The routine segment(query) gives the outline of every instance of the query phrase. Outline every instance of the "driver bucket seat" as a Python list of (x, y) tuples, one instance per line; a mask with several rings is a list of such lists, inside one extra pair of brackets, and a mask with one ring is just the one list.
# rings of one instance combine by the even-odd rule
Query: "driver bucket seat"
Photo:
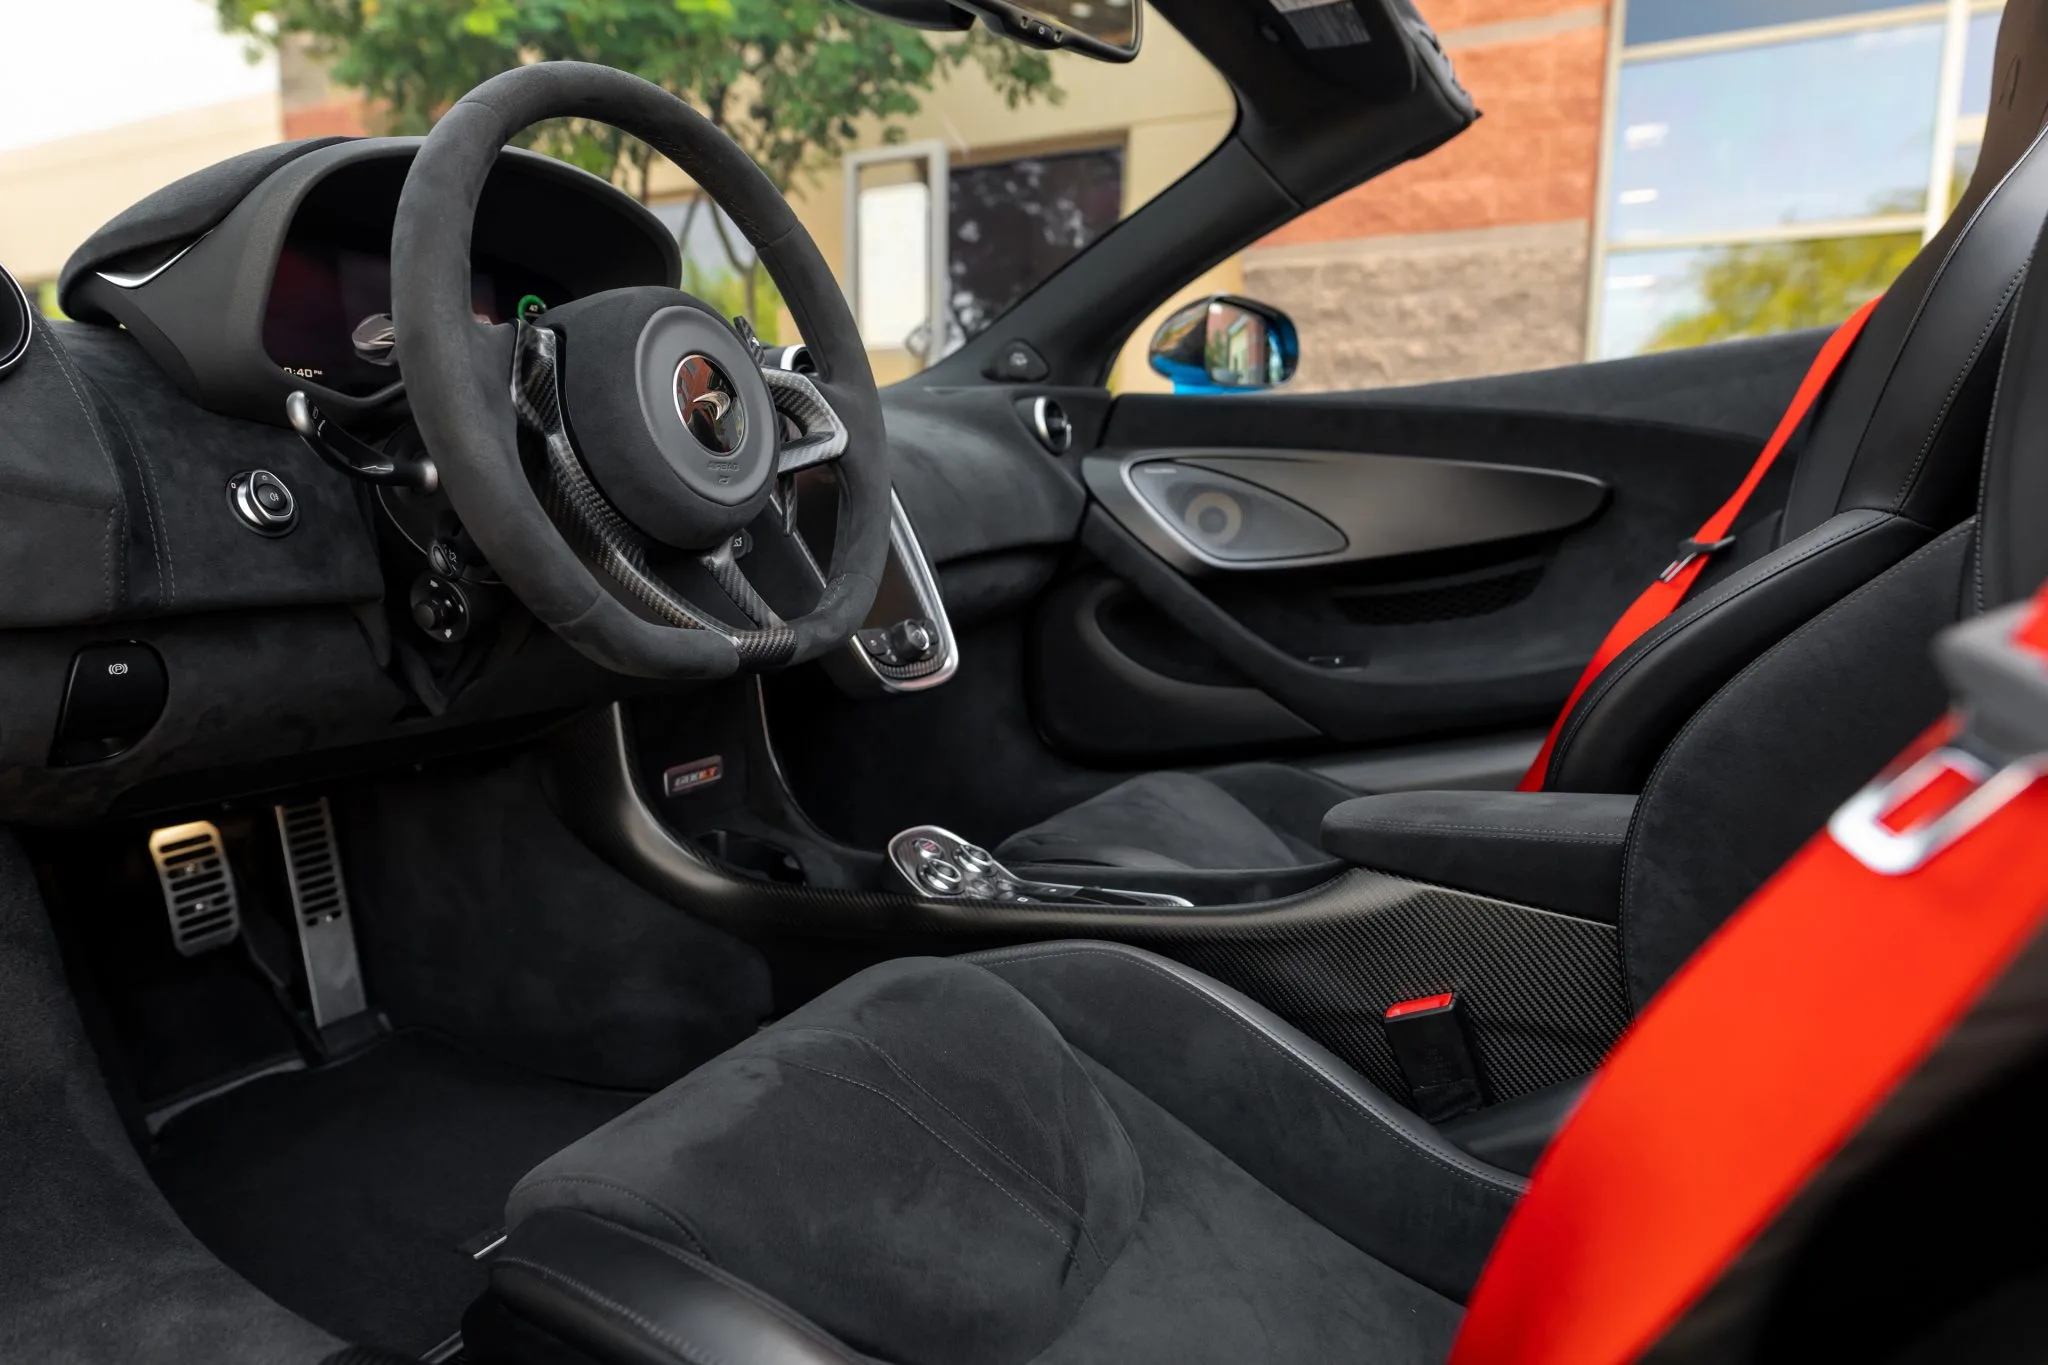
[[(2048, 107), (2048, 5), (2022, 0), (2007, 6), (1998, 39), (1992, 104), (1981, 158), (1954, 213), (1883, 296), (1808, 426), (1781, 515), (1752, 519), (1670, 616), (1642, 636), (1587, 686), (1560, 723), (1541, 789), (1552, 792), (1635, 794), (1674, 735), (1710, 696), (1771, 645), (1969, 514), (2009, 311), (2048, 207), (2048, 151), (2039, 136)], [(1303, 769), (1277, 763), (1247, 763), (1202, 773), (1155, 772), (1133, 778), (1008, 837), (994, 851), (1003, 864), (1054, 880), (1074, 880), (1042, 869), (1059, 866), (1273, 870), (1328, 862), (1317, 835), (1326, 811), (1359, 793)]]
[[(1441, 1362), (1450, 1354), (1469, 1297), (1528, 1181), (1468, 1150), (1460, 1130), (1428, 1124), (1261, 1004), (1179, 963), (1117, 942), (1051, 941), (944, 959), (891, 960), (847, 980), (540, 1165), (508, 1197), (508, 1237), (463, 1328), (469, 1356), (482, 1362), (980, 1365), (985, 1362)], [(1711, 775), (1682, 813), (1642, 833), (1672, 870), (1623, 941), (1632, 974), (1659, 983), (1711, 928), (1687, 911), (1684, 878), (1748, 845), (1759, 798), (1783, 789), (1851, 791), (1941, 713), (1945, 694), (1927, 659), (1928, 642), (1957, 617), (2024, 597), (2048, 567), (2048, 290), (2019, 307), (1986, 462), (1984, 510), (1906, 557), (1747, 668), (1689, 727), (1684, 765)], [(1997, 1239), (1892, 1236), (1883, 1222), (1849, 1247), (1881, 1246), (1893, 1281), (1933, 1256), (1944, 1274)], [(1745, 1359), (1710, 1334), (1685, 1360)], [(1662, 1251), (1683, 1229), (1642, 1227)], [(1967, 1180), (1978, 1163), (1945, 1161), (1939, 1171)], [(2039, 1128), (1999, 1121), (1985, 1131), (2031, 1136)], [(1821, 970), (1845, 970), (1854, 955), (1827, 955)], [(2021, 1180), (2009, 1200), (2041, 1199)], [(1938, 1199), (1955, 1219), (1977, 1211)], [(1873, 1314), (1912, 1296), (1884, 1295)]]

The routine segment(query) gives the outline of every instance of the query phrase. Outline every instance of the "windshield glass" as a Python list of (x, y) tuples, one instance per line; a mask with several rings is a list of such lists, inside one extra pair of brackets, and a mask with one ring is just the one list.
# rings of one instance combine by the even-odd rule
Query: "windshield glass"
[[(0, 257), (52, 314), (62, 262), (86, 236), (129, 204), (182, 175), (261, 144), (316, 135), (419, 132), (466, 89), (523, 60), (573, 57), (633, 70), (674, 90), (725, 128), (786, 194), (846, 288), (882, 382), (907, 376), (963, 344), (1086, 246), (1201, 160), (1228, 134), (1236, 113), (1228, 86), (1166, 22), (1148, 21), (1141, 55), (1127, 66), (1025, 48), (977, 28), (965, 35), (913, 31), (833, 0), (563, 0), (527, 6), (467, 0), (390, 0), (337, 7), (326, 0), (68, 0), (67, 4), (10, 6), (0, 28), (9, 52), (93, 53), (90, 81), (61, 59), (18, 63), (0, 86)], [(686, 287), (775, 340), (796, 340), (792, 323), (740, 235), (675, 169), (634, 141), (585, 126), (540, 129), (532, 145), (608, 177), (649, 206), (680, 239)]]

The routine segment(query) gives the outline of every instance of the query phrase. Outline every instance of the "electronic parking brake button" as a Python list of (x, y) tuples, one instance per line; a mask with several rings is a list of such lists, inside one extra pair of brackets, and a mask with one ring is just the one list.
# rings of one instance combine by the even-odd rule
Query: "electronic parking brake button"
[(87, 645), (75, 655), (67, 681), (50, 766), (67, 766), (113, 758), (131, 748), (154, 726), (165, 708), (168, 690), (167, 672), (160, 656), (149, 646), (135, 641)]

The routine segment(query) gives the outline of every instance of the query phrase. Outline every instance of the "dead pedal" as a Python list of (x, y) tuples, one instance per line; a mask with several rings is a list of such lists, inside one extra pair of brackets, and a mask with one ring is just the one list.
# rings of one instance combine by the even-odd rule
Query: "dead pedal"
[(196, 821), (152, 831), (148, 844), (165, 902), (174, 948), (187, 958), (232, 943), (241, 932), (240, 908), (233, 873), (219, 829), (211, 821)]

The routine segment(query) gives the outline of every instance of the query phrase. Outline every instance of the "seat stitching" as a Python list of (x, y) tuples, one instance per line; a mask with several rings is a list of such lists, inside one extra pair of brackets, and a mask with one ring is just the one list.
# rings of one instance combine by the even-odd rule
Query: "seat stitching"
[(1958, 393), (1981, 357), (1988, 339), (1998, 326), (2027, 272), (2026, 262), (2011, 277), (1960, 368), (1951, 383), (1894, 500), (1894, 508), (1903, 507), (1952, 409)]
[(851, 1031), (822, 1025), (799, 1025), (776, 1030), (785, 1034), (811, 1032), (843, 1037), (864, 1045), (873, 1051), (904, 1081), (989, 1148), (1074, 1218), (1100, 1260), (1107, 1262), (1082, 1213), (1036, 1176), (1018, 1159), (911, 1076), (886, 1049), (872, 1039)]
[[(1990, 405), (1991, 419), (1984, 446), (1984, 457), (1981, 463), (1975, 515), (1978, 532), (1971, 546), (1969, 569), (1974, 608), (1980, 614), (1987, 608), (1984, 578), (1986, 541), (1984, 530), (1988, 523), (1986, 513), (1993, 474), (1993, 457), (1999, 450), (1997, 416), (2005, 395), (2005, 382), (2009, 360), (2014, 348), (2010, 339), (2001, 353)], [(2023, 278), (2014, 309), (2024, 297), (2025, 282)]]
[(555, 1174), (524, 1180), (515, 1188), (514, 1194), (548, 1185), (564, 1184), (596, 1186), (623, 1195), (640, 1203), (666, 1219), (691, 1243), (695, 1253), (709, 1261), (711, 1257), (705, 1242), (684, 1219), (663, 1205), (626, 1185), (599, 1177), (570, 1174)]
[(668, 1346), (694, 1365), (729, 1365), (727, 1357), (710, 1352), (578, 1279), (561, 1271), (516, 1255), (498, 1257), (498, 1264), (518, 1266), (578, 1292), (587, 1302), (612, 1312)]
[(1404, 1145), (1467, 1182), (1513, 1194), (1520, 1194), (1519, 1187), (1505, 1184), (1459, 1166), (1389, 1120), (1360, 1097), (1348, 1091), (1228, 1005), (1170, 971), (1166, 971), (1144, 959), (1101, 948), (1075, 948), (1049, 953), (1029, 953), (1030, 960), (1043, 961), (1065, 956), (1101, 956), (1131, 963), (1176, 985), (1220, 1013), (1326, 1089), (1376, 1123)]
[[(1885, 524), (1880, 518), (1842, 529), (1749, 581), (1734, 579), (1721, 583), (1711, 592), (1654, 628), (1606, 668), (1586, 697), (1574, 709), (1555, 751), (1559, 755), (1569, 750), (1591, 713), (1631, 672), (1702, 617), (1765, 586), (1828, 549)], [(1549, 771), (1559, 771), (1555, 754)]]
[(1546, 841), (1603, 844), (1620, 843), (1625, 836), (1625, 830), (1609, 834), (1569, 834), (1537, 829), (1501, 826), (1481, 826), (1450, 824), (1421, 824), (1374, 817), (1348, 817), (1332, 827), (1339, 829), (1374, 829), (1387, 832), (1416, 833), (1456, 832), (1487, 836), (1513, 835), (1531, 837)]
[(871, 1092), (891, 1104), (954, 1154), (990, 1184), (1022, 1209), (1052, 1235), (1066, 1253), (1066, 1259), (1071, 1262), (1077, 1259), (1078, 1240), (1070, 1244), (1052, 1223), (919, 1116), (900, 1100), (878, 1087), (864, 1081), (805, 1062), (785, 1057), (775, 1059), (779, 1065), (788, 1065), (813, 1072)]

